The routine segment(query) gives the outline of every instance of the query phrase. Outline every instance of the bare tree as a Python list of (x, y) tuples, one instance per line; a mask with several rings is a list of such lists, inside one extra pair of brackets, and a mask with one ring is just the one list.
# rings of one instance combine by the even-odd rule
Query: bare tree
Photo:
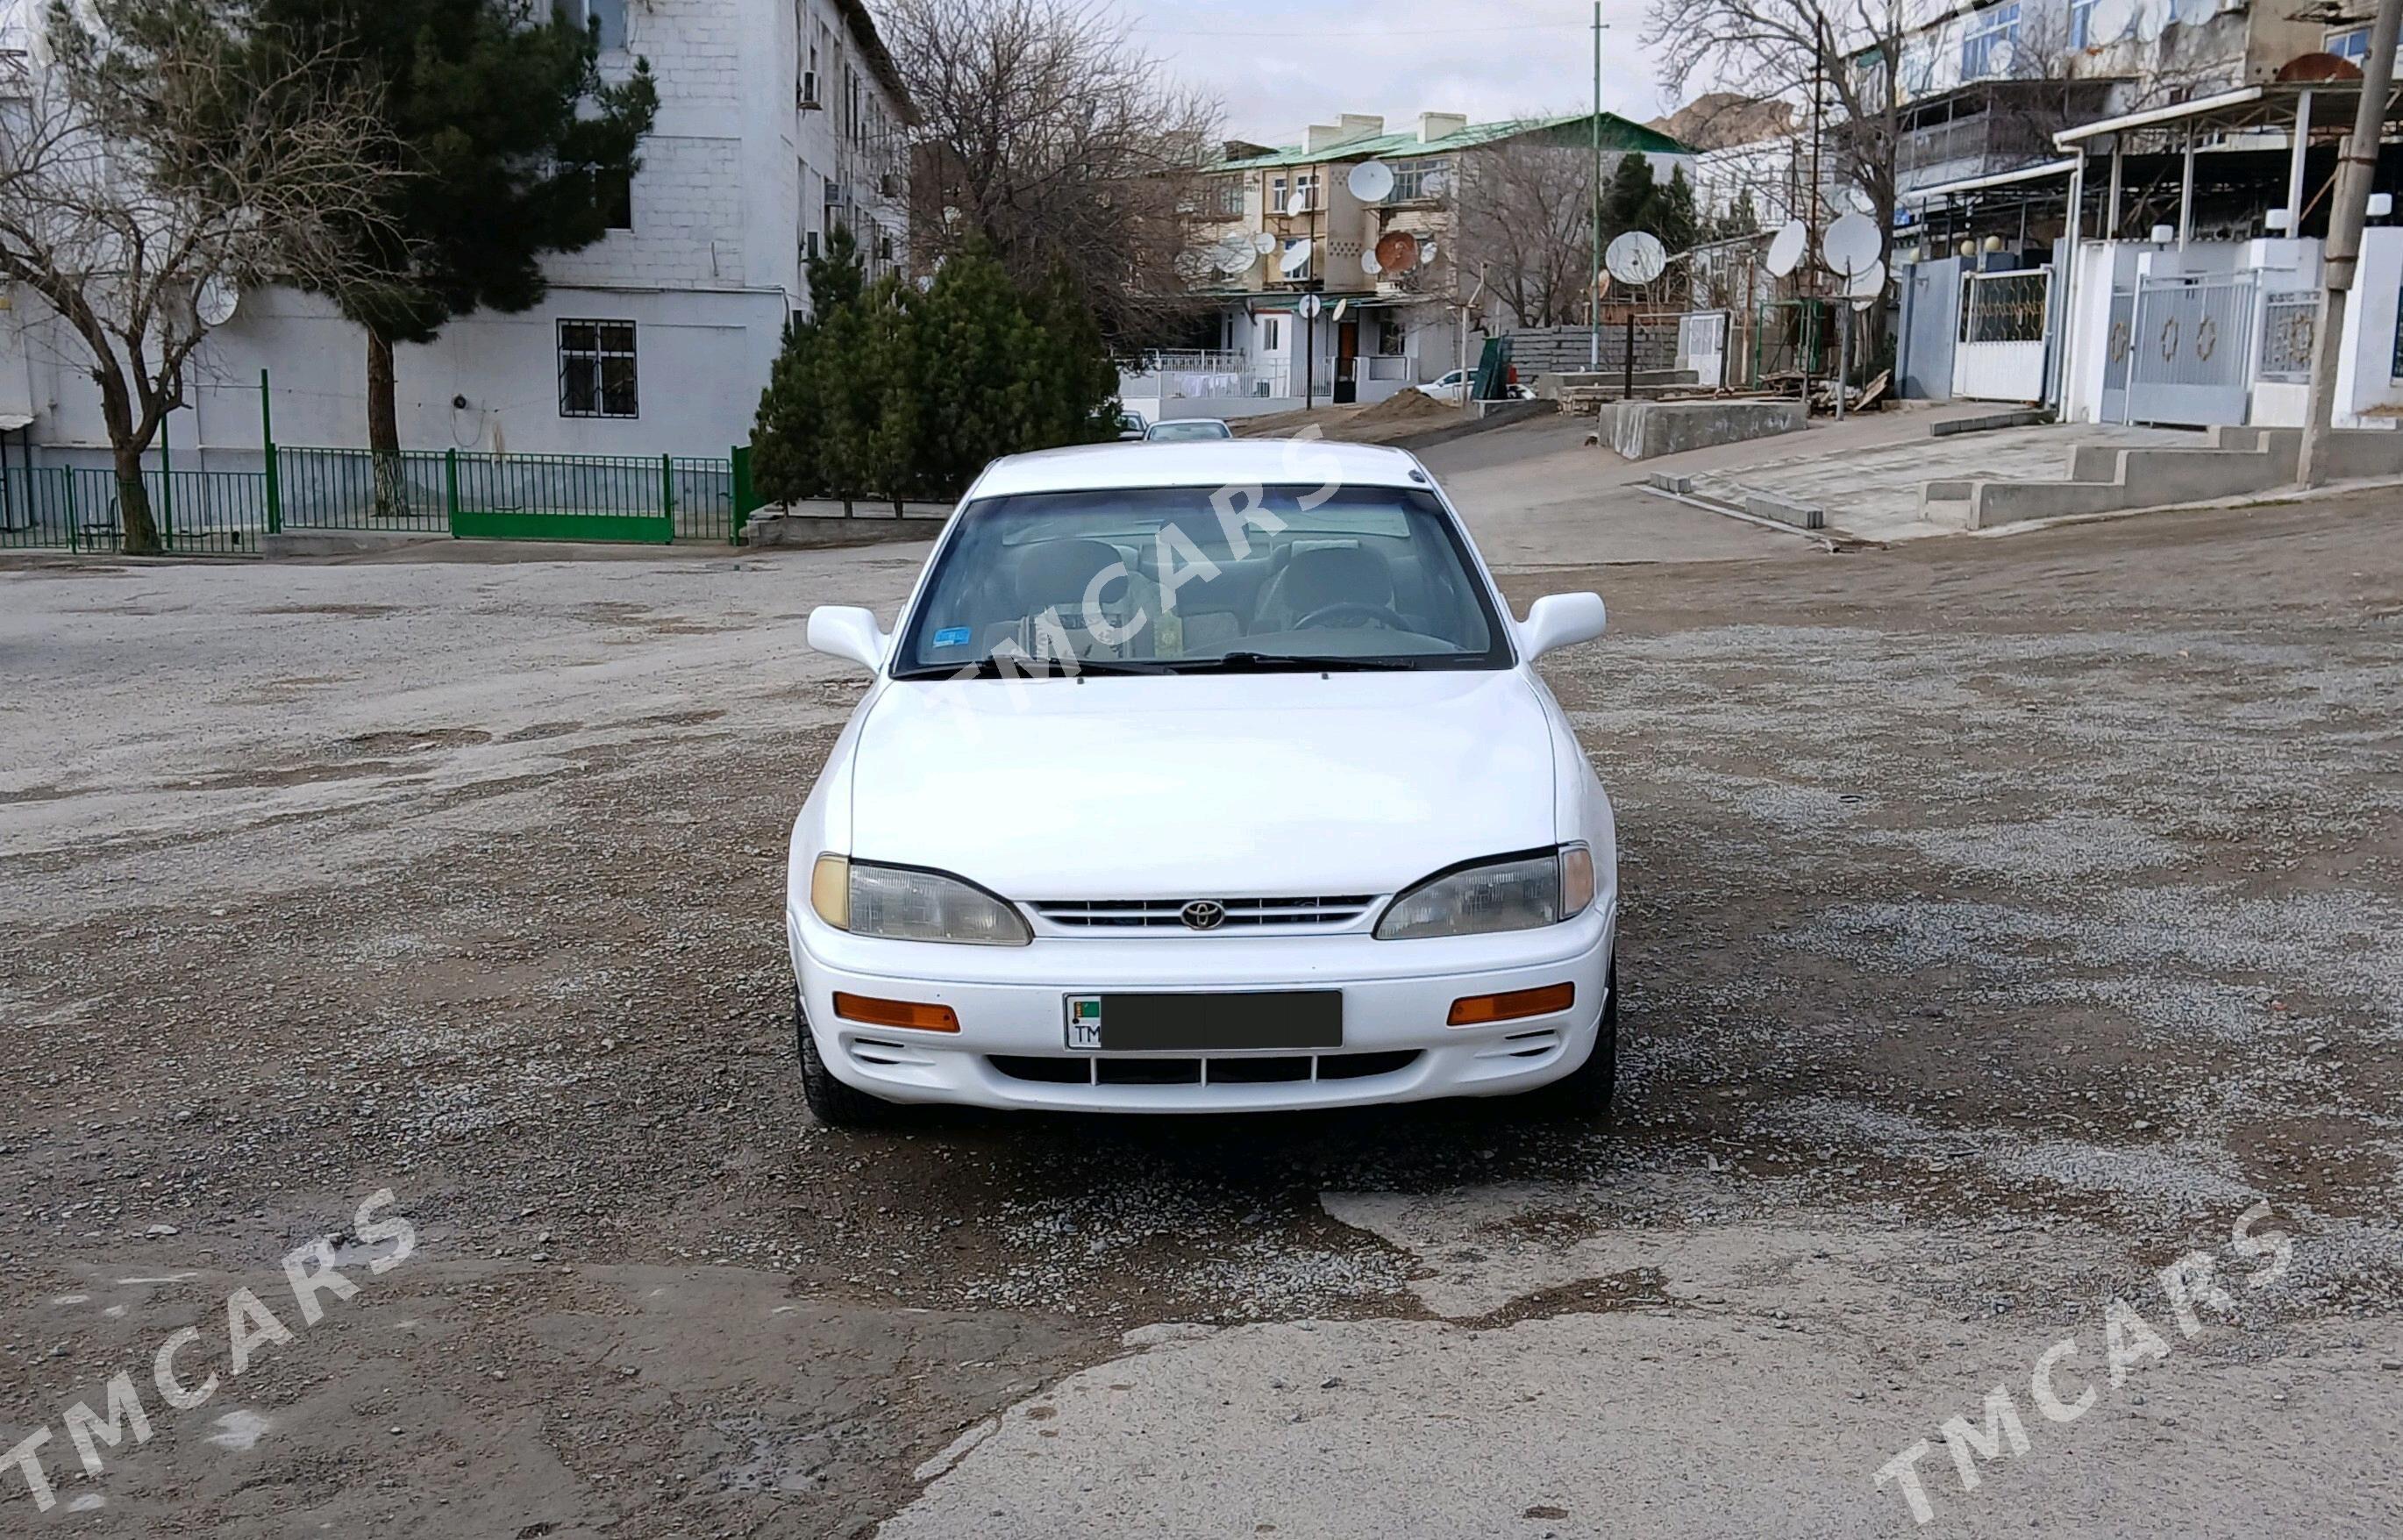
[(1495, 297), (1510, 309), (1521, 326), (1579, 325), (1587, 319), (1591, 264), (1595, 158), (1592, 151), (1546, 140), (1530, 134), (1461, 155), (1456, 172), (1454, 241), (1460, 271), (1482, 271)]
[(1132, 45), (1125, 24), (1097, 0), (896, 0), (884, 9), (884, 32), (926, 133), (913, 173), (913, 234), (927, 260), (973, 240), (988, 245), (1019, 283), (1030, 285), (1064, 268), (1116, 341), (1143, 331), (1184, 286), (1174, 269), (1197, 206), (1200, 169), (1215, 152), (1220, 113), (1215, 100), (1169, 81), (1158, 62)]
[(360, 86), (339, 84), (324, 55), (265, 47), (245, 8), (228, 0), (87, 0), (80, 15), (60, 0), (48, 13), (46, 47), (0, 106), (0, 275), (35, 294), (79, 342), (98, 391), (116, 470), (124, 550), (142, 555), (161, 549), (140, 466), (167, 412), (181, 402), (188, 368), (211, 328), (206, 293), (278, 282), (334, 283), (352, 267), (359, 233), (374, 226), (387, 163), (376, 104)]
[[(1689, 85), (1741, 83), (1756, 96), (1790, 104), (1805, 134), (1818, 126), (1809, 170), (1822, 187), (1847, 184), (1867, 197), (1890, 263), (1896, 209), (1907, 168), (1901, 164), (1906, 108), (1939, 91), (1939, 35), (1932, 27), (1907, 30), (1902, 0), (1654, 0), (1644, 39), (1660, 60), (1663, 88), (1681, 95)], [(2070, 15), (2063, 3), (2027, 5), (2007, 33), (1997, 34), (1973, 76), (1956, 86), (1988, 92), (1987, 143), (1994, 153), (2049, 159), (2051, 132), (2072, 120), (2074, 93), (2099, 90), (2098, 83), (2073, 80)], [(1885, 319), (1882, 308), (1871, 311), (1871, 353), (1880, 346)], [(1960, 48), (1958, 39), (1941, 34), (1942, 47)], [(1809, 186), (1801, 212), (1811, 212)]]
[(1690, 83), (1743, 84), (1756, 96), (1791, 102), (1807, 129), (1815, 116), (1841, 132), (1821, 131), (1818, 153), (1833, 160), (1831, 168), (1812, 167), (1822, 184), (1846, 180), (1867, 195), (1889, 248), (1897, 194), (1896, 163), (1903, 105), (1913, 93), (1905, 71), (1924, 67), (1924, 60), (1907, 59), (1901, 0), (1654, 0), (1644, 39), (1661, 62), (1662, 87), (1681, 96)]

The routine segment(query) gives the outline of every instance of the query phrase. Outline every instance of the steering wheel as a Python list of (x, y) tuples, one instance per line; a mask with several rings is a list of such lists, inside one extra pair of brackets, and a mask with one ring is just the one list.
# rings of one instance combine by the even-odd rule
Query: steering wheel
[(1374, 621), (1386, 630), (1407, 632), (1412, 630), (1410, 623), (1388, 606), (1362, 602), (1340, 602), (1325, 605), (1303, 616), (1293, 622), (1292, 629), (1298, 631), (1313, 629), (1338, 618), (1363, 618)]

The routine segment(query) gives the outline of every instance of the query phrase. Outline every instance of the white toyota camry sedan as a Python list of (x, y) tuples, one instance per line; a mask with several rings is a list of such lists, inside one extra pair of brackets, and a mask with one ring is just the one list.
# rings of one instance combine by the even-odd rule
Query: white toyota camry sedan
[(803, 1086), (812, 1110), (830, 1124), (871, 1123), (905, 1103), (1133, 1113), (1260, 1111), (1535, 1092), (1565, 1111), (1602, 1113), (1612, 1092), (1617, 1018), (1615, 826), (1606, 796), (1534, 660), (1603, 632), (1604, 603), (1590, 592), (1543, 597), (1515, 620), (1446, 498), (1413, 456), (1392, 449), (1271, 440), (1076, 449), (1014, 457), (988, 466), (951, 520), (889, 635), (866, 608), (822, 607), (809, 617), (809, 643), (874, 675), (795, 823), (786, 909)]

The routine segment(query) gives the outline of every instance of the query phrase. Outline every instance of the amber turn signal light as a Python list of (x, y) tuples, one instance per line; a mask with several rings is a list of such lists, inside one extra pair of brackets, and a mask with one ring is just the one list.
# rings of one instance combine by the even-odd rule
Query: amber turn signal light
[(1572, 1007), (1576, 997), (1574, 982), (1564, 982), (1528, 990), (1459, 998), (1452, 1005), (1447, 1024), (1455, 1027), (1482, 1025), (1557, 1013)]
[(837, 992), (833, 995), (836, 1014), (844, 1020), (877, 1026), (954, 1034), (960, 1030), (956, 1013), (948, 1006), (897, 1001)]

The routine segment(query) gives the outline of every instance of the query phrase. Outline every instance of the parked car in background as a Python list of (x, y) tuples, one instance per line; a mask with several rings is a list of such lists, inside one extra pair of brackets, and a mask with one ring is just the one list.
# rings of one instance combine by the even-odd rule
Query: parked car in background
[(970, 488), (889, 636), (867, 608), (820, 607), (809, 618), (809, 644), (872, 675), (792, 828), (786, 909), (802, 1090), (823, 1122), (868, 1124), (908, 1103), (1120, 1113), (1258, 1112), (1535, 1092), (1563, 1110), (1598, 1116), (1612, 1097), (1617, 1027), (1615, 828), (1609, 800), (1535, 660), (1604, 632), (1604, 604), (1592, 592), (1544, 596), (1515, 620), (1457, 515), (1413, 455), (1373, 446), (1242, 440), (1059, 450), (995, 461)]
[[(1414, 387), (1422, 393), (1438, 400), (1452, 404), (1465, 404), (1472, 398), (1477, 371), (1473, 369), (1454, 369), (1436, 381)], [(1506, 387), (1506, 396), (1510, 399), (1533, 399), (1535, 394), (1530, 388), (1514, 382)]]
[(1117, 437), (1120, 442), (1141, 441), (1146, 437), (1148, 425), (1141, 416), (1131, 412), (1120, 412), (1118, 418), (1118, 429)]
[(1229, 424), (1222, 420), (1203, 418), (1160, 422), (1153, 423), (1145, 435), (1147, 440), (1153, 442), (1195, 442), (1230, 439), (1234, 437)]

